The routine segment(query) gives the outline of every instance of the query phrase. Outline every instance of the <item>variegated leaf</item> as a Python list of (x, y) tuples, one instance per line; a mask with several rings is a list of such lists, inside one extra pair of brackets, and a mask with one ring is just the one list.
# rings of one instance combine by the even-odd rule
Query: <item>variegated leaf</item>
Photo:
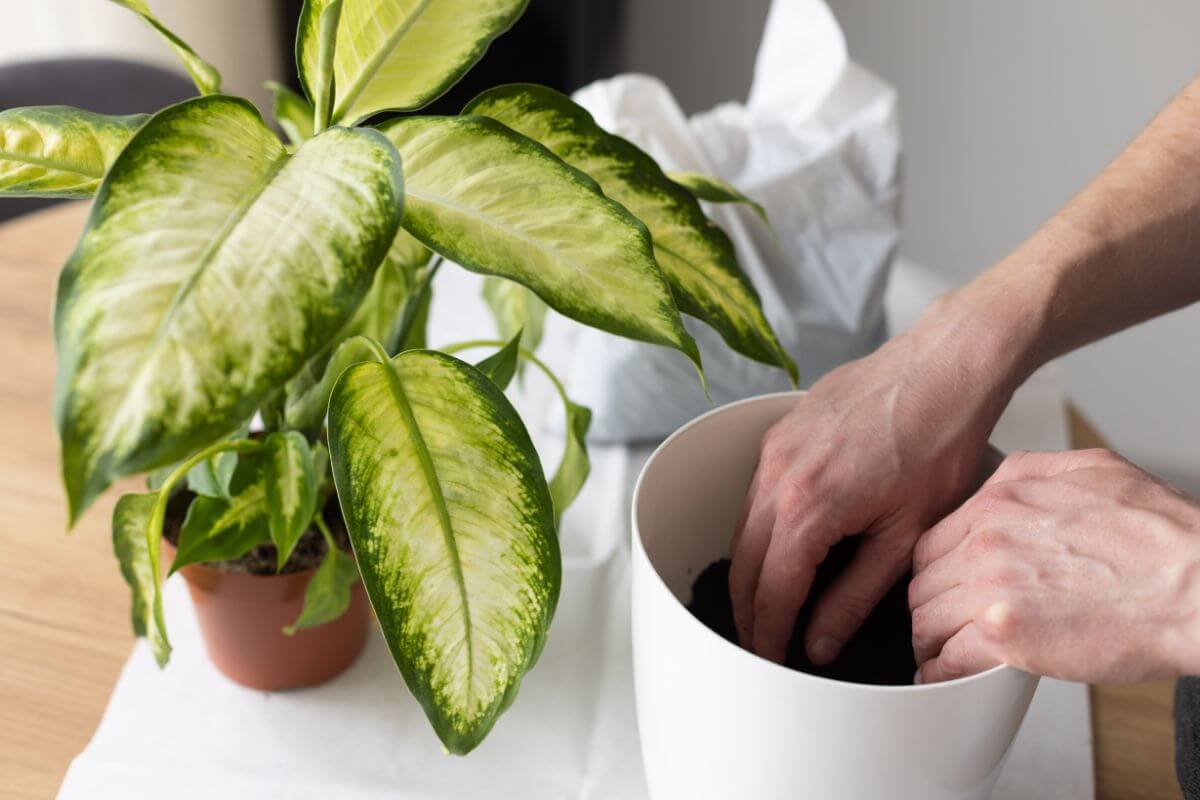
[(373, 360), (376, 352), (366, 338), (356, 336), (342, 341), (327, 360), (319, 379), (312, 379), (308, 369), (290, 383), (285, 415), (287, 424), (293, 428), (315, 434), (319, 429), (325, 417), (330, 394), (336, 381), (345, 370), (356, 363)]
[(176, 53), (195, 84), (202, 94), (212, 94), (221, 90), (221, 75), (213, 66), (199, 57), (191, 47), (160, 22), (151, 11), (145, 0), (111, 0), (111, 2), (128, 9), (139, 15), (149, 26), (159, 34)]
[[(384, 110), (409, 110), (423, 107), (451, 87), (480, 59), (492, 41), (510, 27), (523, 12), (528, 0), (340, 0), (332, 62), (334, 98), (330, 119), (335, 123), (352, 124)], [(297, 60), (310, 96), (317, 102), (311, 84), (317, 84), (321, 61), (322, 21), (331, 0), (306, 0), (298, 37)]]
[(0, 113), (0, 196), (89, 197), (94, 194), (109, 168), (141, 124), (147, 119), (148, 115), (108, 116), (66, 106), (40, 106), (10, 109)]
[(491, 355), (476, 363), (474, 367), (487, 376), (502, 392), (506, 389), (516, 373), (519, 360), (521, 344), (521, 332), (518, 330), (510, 341)]
[(353, 558), (335, 547), (330, 547), (312, 576), (306, 589), (304, 603), (301, 613), (294, 623), (283, 628), (285, 635), (294, 635), (300, 628), (313, 627), (330, 622), (342, 616), (350, 606), (352, 588), (359, 578), (358, 569)]
[(290, 156), (248, 102), (219, 95), (199, 98), (163, 110), (144, 125), (115, 162), (99, 192), (82, 239), (60, 277), (55, 326), (59, 358), (55, 410), (72, 521), (114, 478), (168, 464), (237, 429), (272, 392), (321, 349), (349, 319), (396, 233), (403, 198), (399, 164), (394, 148), (374, 131), (334, 128), (317, 135)]
[(314, 470), (313, 455), (304, 436), (297, 431), (277, 432), (268, 435), (265, 440), (263, 474), (266, 492), (270, 535), (277, 549), (277, 570), (281, 570), (288, 560), (295, 545), (311, 523), (317, 504), (317, 478)]
[[(131, 616), (135, 635), (146, 637), (160, 667), (167, 662), (171, 649), (166, 633), (160, 596), (156, 590), (156, 575), (158, 567), (158, 547), (161, 536), (161, 518), (155, 523), (155, 510), (160, 495), (156, 492), (143, 494), (126, 494), (119, 499), (114, 509), (112, 527), (114, 550), (123, 576), (132, 593)], [(151, 553), (151, 541), (155, 551)]]
[(264, 85), (272, 94), (273, 105), (272, 110), (273, 117), (293, 145), (298, 146), (311, 137), (314, 131), (313, 107), (309, 102), (286, 86), (275, 81), (267, 81)]
[(713, 326), (733, 349), (753, 359), (785, 369), (794, 381), (798, 378), (795, 364), (781, 346), (763, 312), (757, 293), (739, 266), (730, 238), (704, 214), (693, 194), (666, 177), (654, 160), (630, 142), (603, 130), (586, 110), (561, 93), (538, 85), (518, 84), (498, 87), (483, 93), (469, 104), (463, 113), (488, 116), (541, 143), (569, 164), (593, 177), (607, 196), (620, 203), (647, 225), (653, 238), (655, 258), (670, 282), (679, 309)]
[(541, 299), (528, 289), (516, 282), (492, 276), (486, 276), (483, 281), (483, 297), (491, 312), (501, 338), (509, 339), (521, 332), (521, 346), (531, 351), (536, 350), (542, 338), (547, 307)]
[(717, 177), (695, 172), (668, 172), (666, 177), (687, 189), (699, 199), (714, 203), (738, 203), (748, 205), (753, 209), (766, 225), (770, 224), (765, 208), (759, 203), (751, 199), (727, 182)]
[(237, 452), (232, 451), (223, 451), (203, 460), (187, 472), (187, 487), (197, 495), (228, 499), (230, 491), (230, 484), (238, 462)]
[(448, 751), (465, 754), (483, 739), (501, 712), (513, 701), (521, 678), (538, 656), (559, 592), (561, 565), (550, 495), (529, 435), (503, 393), (478, 370), (446, 354), (414, 349), (385, 363), (362, 363), (349, 368), (337, 382), (329, 405), (329, 438), (335, 482), (364, 583), (396, 663)]
[(332, 109), (334, 69), (333, 62), (343, 0), (304, 0), (298, 26), (295, 57), (300, 81), (315, 110), (314, 124), (323, 127), (328, 123)]
[(231, 486), (229, 500), (198, 495), (190, 504), (181, 529), (176, 556), (170, 568), (172, 573), (191, 563), (223, 561), (240, 557), (259, 545), (270, 541), (270, 527), (263, 457), (257, 455), (240, 459)]
[(654, 259), (646, 228), (624, 208), (603, 196), (595, 182), (533, 141), (487, 117), (407, 117), (385, 123), (380, 127), (398, 148), (404, 163), (406, 191), (405, 229), (436, 252), (469, 269), (515, 280), (531, 288), (550, 306), (573, 319), (613, 333), (679, 349), (700, 365), (695, 343), (683, 327), (668, 285)]

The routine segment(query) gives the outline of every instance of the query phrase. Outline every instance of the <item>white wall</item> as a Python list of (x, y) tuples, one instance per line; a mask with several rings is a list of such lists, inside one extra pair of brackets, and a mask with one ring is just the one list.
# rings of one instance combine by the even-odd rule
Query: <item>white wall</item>
[[(845, 30), (851, 55), (899, 88), (905, 154), (905, 254), (963, 282), (1020, 242), (1104, 166), (1200, 68), (1200, 4), (1193, 0), (1002, 0), (828, 0)], [(1068, 392), (1117, 447), (1130, 457), (1198, 492), (1200, 485), (1200, 307), (1193, 307), (1086, 349), (1066, 359)], [(631, 26), (623, 41), (627, 68), (658, 73), (669, 81), (690, 111), (744, 93), (768, 0), (629, 0)]]
[[(105, 0), (0, 0), (0, 64), (24, 60), (66, 56), (105, 56), (147, 61), (177, 71), (180, 66), (171, 49), (133, 13)], [(268, 108), (268, 96), (260, 84), (269, 79), (278, 79), (291, 64), (280, 53), (276, 3), (263, 0), (153, 0), (150, 5), (162, 21), (223, 73), (225, 90), (247, 96), (264, 110)]]

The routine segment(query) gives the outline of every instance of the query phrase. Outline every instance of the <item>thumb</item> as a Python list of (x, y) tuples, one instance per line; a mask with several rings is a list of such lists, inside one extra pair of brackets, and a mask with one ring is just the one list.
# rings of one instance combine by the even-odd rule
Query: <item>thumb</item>
[(1053, 477), (1074, 470), (1108, 466), (1118, 463), (1126, 463), (1123, 458), (1109, 450), (1099, 448), (1095, 449), (1056, 452), (1037, 452), (1015, 451), (1006, 457), (984, 485), (988, 485), (1006, 481), (1024, 480)]

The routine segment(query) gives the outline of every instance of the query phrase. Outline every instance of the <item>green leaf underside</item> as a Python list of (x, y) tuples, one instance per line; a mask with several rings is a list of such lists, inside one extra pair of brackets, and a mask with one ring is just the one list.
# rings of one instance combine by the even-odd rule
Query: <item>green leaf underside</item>
[(335, 547), (329, 549), (308, 584), (301, 613), (295, 622), (283, 629), (285, 634), (292, 635), (299, 629), (321, 625), (337, 619), (343, 615), (350, 606), (352, 589), (359, 576), (358, 569), (352, 557)]
[(324, 346), (348, 320), (396, 234), (403, 193), (396, 151), (374, 131), (332, 128), (313, 138), (289, 156), (249, 103), (216, 94), (190, 100), (160, 112), (141, 128), (113, 165), (98, 194), (85, 232), (60, 279), (54, 326), (59, 360), (55, 407), (72, 521), (115, 478), (168, 464), (237, 429), (272, 392)]
[(212, 65), (200, 58), (190, 46), (165, 26), (154, 16), (145, 0), (111, 0), (111, 1), (136, 13), (167, 42), (177, 55), (195, 84), (202, 94), (211, 94), (219, 91), (221, 86), (221, 75)]
[(684, 329), (667, 283), (655, 262), (645, 227), (621, 206), (605, 198), (591, 178), (570, 167), (541, 146), (487, 117), (409, 117), (386, 122), (380, 128), (398, 148), (404, 163), (406, 186), (405, 229), (433, 250), (471, 270), (515, 280), (529, 287), (552, 307), (573, 319), (609, 332), (681, 350), (699, 365), (695, 343)]
[(515, 84), (488, 90), (470, 102), (463, 113), (487, 116), (542, 144), (572, 166), (594, 178), (604, 193), (645, 223), (653, 240), (655, 258), (669, 281), (680, 309), (714, 327), (734, 350), (756, 360), (785, 369), (796, 381), (796, 368), (779, 343), (762, 310), (759, 297), (738, 264), (732, 244), (725, 233), (706, 216), (691, 192), (668, 179), (652, 158), (630, 142), (601, 129), (587, 111), (559, 92), (537, 85)]
[(390, 341), (397, 325), (406, 300), (419, 284), (433, 254), (406, 231), (400, 230), (377, 272), (371, 288), (360, 304), (351, 320), (339, 334), (340, 339), (355, 336), (366, 336), (382, 343), (391, 351), (395, 343)]
[(293, 145), (298, 146), (314, 135), (313, 108), (309, 102), (286, 86), (274, 81), (267, 81), (264, 86), (272, 93), (273, 106), (272, 113), (275, 120)]
[(542, 338), (547, 307), (539, 297), (517, 282), (486, 275), (483, 281), (483, 297), (493, 316), (500, 336), (505, 339), (510, 339), (521, 331), (521, 346), (531, 351), (536, 350)]
[(149, 548), (149, 535), (154, 508), (158, 497), (156, 493), (122, 495), (114, 509), (112, 526), (114, 551), (122, 574), (132, 593), (131, 619), (135, 635), (147, 637), (157, 663), (161, 666), (167, 662), (171, 650), (159, 606), (156, 615), (154, 568)]
[(375, 352), (365, 337), (352, 337), (341, 342), (327, 361), (320, 379), (314, 382), (306, 378), (303, 383), (299, 377), (292, 382), (286, 407), (285, 416), (288, 426), (300, 430), (315, 433), (324, 419), (330, 394), (337, 379), (352, 364), (375, 359)]
[(734, 203), (750, 205), (766, 225), (770, 224), (765, 208), (759, 203), (751, 199), (727, 182), (719, 178), (701, 173), (677, 171), (665, 173), (668, 178), (688, 190), (699, 199), (714, 203)]
[(365, 586), (397, 665), (448, 751), (464, 754), (476, 746), (515, 697), (521, 676), (537, 660), (558, 594), (562, 571), (550, 496), (530, 436), (504, 395), (478, 370), (445, 354), (413, 349), (385, 363), (359, 363), (341, 375), (330, 400), (329, 437), (335, 483)]
[(487, 376), (502, 392), (506, 389), (516, 373), (520, 353), (521, 341), (521, 332), (517, 331), (509, 342), (493, 354), (478, 362), (474, 367)]
[(147, 119), (148, 115), (107, 116), (65, 106), (37, 106), (0, 111), (0, 196), (89, 197), (95, 193), (108, 169), (141, 124)]
[(282, 570), (298, 540), (308, 527), (316, 510), (317, 496), (317, 478), (314, 470), (313, 455), (304, 436), (296, 431), (270, 433), (265, 440), (263, 475), (267, 498), (270, 536), (277, 549), (277, 569)]
[(587, 450), (586, 439), (592, 416), (591, 409), (575, 403), (563, 396), (566, 417), (564, 450), (557, 468), (549, 483), (549, 488), (554, 504), (556, 529), (561, 521), (562, 515), (578, 495), (590, 472), (590, 462)]
[[(430, 103), (457, 82), (483, 55), (489, 45), (521, 16), (529, 0), (342, 0), (332, 61), (334, 99), (330, 119), (335, 123), (352, 124), (384, 110), (413, 110)], [(320, 56), (320, 12), (328, 0), (308, 0), (313, 10), (302, 17), (296, 52), (302, 76), (307, 74), (306, 87), (315, 82)]]
[(189, 564), (203, 562), (213, 562), (238, 558), (257, 546), (271, 540), (266, 486), (263, 476), (264, 460), (261, 455), (241, 458), (230, 488), (230, 500), (199, 496), (189, 505), (181, 530), (176, 556), (170, 568), (172, 573)]

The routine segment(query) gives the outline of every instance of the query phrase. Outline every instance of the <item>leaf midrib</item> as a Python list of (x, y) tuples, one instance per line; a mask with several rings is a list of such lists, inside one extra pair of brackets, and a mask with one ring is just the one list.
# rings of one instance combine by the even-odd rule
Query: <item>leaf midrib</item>
[[(341, 121), (343, 115), (352, 107), (381, 66), (391, 55), (395, 48), (416, 23), (429, 6), (432, 0), (421, 0), (420, 4), (414, 9), (407, 20), (390, 35), (385, 38), (383, 46), (379, 48), (376, 54), (363, 63), (363, 68), (349, 86), (345, 99), (337, 97), (331, 118), (336, 121)], [(341, 28), (339, 19), (339, 32)]]
[(52, 159), (17, 154), (7, 151), (0, 150), (0, 161), (13, 161), (60, 172), (82, 176), (94, 180), (101, 180), (104, 176), (103, 171), (94, 172), (71, 165)]
[[(223, 226), (203, 252), (195, 269), (176, 293), (154, 332), (133, 378), (125, 384), (127, 390), (120, 405), (124, 406), (130, 390), (141, 382), (143, 374), (153, 358), (165, 337), (165, 333), (183, 301), (190, 293), (217, 253), (232, 234), (286, 163), (291, 159), (292, 155), (284, 151), (275, 160), (243, 199), (230, 213)], [(121, 415), (113, 415), (103, 437), (106, 447), (114, 425)], [(92, 457), (93, 464), (96, 456), (103, 449), (96, 449)]]
[(436, 511), (445, 546), (450, 560), (451, 572), (459, 590), (462, 612), (468, 664), (464, 707), (470, 706), (474, 675), (473, 630), (465, 579), (446, 500), (429, 448), (419, 427), (412, 408), (394, 365), (389, 362), (380, 364), (390, 391), (401, 415), (411, 444), (417, 453), (420, 466), (431, 496), (431, 503)]

